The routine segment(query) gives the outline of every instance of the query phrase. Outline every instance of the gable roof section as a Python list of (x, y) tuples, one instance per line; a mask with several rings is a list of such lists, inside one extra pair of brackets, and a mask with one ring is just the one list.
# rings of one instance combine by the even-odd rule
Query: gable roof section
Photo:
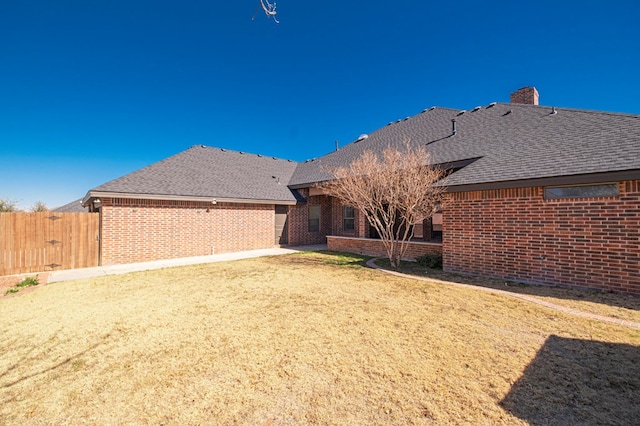
[[(387, 146), (401, 147), (404, 141), (425, 145), (436, 164), (454, 164), (467, 160), (468, 165), (449, 176), (446, 184), (453, 189), (488, 184), (521, 182), (536, 179), (553, 179), (617, 172), (634, 171), (640, 178), (640, 116), (634, 115), (546, 107), (520, 104), (496, 103), (464, 112), (443, 108), (430, 108), (415, 116), (392, 123), (368, 135), (366, 139), (354, 142), (319, 159), (302, 163), (297, 168), (290, 182), (291, 187), (302, 187), (329, 179), (330, 175), (327, 171), (335, 167), (348, 164), (367, 149), (380, 154)], [(452, 119), (456, 119), (456, 135), (452, 130)]]
[(297, 163), (291, 161), (217, 148), (197, 145), (168, 158), (99, 186), (89, 191), (84, 200), (85, 204), (91, 197), (121, 197), (163, 199), (217, 200), (229, 202), (295, 204), (297, 194), (287, 187)]
[(82, 199), (78, 199), (59, 207), (55, 208), (50, 211), (55, 212), (88, 212), (89, 210), (88, 208), (83, 206), (82, 203)]

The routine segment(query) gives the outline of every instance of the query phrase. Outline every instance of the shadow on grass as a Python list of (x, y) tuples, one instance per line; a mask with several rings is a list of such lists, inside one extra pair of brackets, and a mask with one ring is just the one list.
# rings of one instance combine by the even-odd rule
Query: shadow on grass
[(627, 424), (638, 424), (640, 417), (640, 405), (637, 400), (640, 393), (640, 348), (636, 346), (567, 338), (551, 335), (499, 405), (515, 416), (532, 424), (557, 425), (578, 424), (582, 425)]
[[(539, 285), (525, 284), (490, 278), (470, 276), (445, 272), (440, 269), (430, 269), (413, 262), (403, 261), (397, 271), (407, 274), (457, 283), (479, 286), (528, 295), (589, 302), (624, 308), (640, 312), (640, 297), (634, 295), (604, 292), (595, 290)], [(391, 269), (389, 261), (385, 259), (378, 259), (376, 264), (386, 269)]]
[(30, 372), (18, 373), (18, 378), (9, 378), (6, 376), (10, 376), (16, 371), (22, 369), (28, 369), (32, 363), (36, 362), (43, 357), (43, 355), (52, 350), (55, 345), (54, 343), (57, 339), (59, 333), (55, 333), (44, 344), (30, 347), (21, 357), (18, 361), (8, 367), (4, 371), (0, 373), (0, 388), (10, 388), (28, 379), (45, 374), (80, 359), (80, 357), (100, 346), (109, 336), (108, 334), (99, 341), (90, 346), (46, 367)]
[[(32, 354), (40, 347), (36, 346), (30, 346), (27, 351), (23, 353), (19, 360), (7, 367), (6, 367), (5, 371), (0, 372), (0, 382), (8, 375), (14, 370), (21, 366), (32, 357)], [(15, 350), (21, 347), (19, 343), (15, 338), (13, 341), (0, 345), (7, 348), (11, 348)], [(57, 338), (58, 332), (57, 332), (49, 338), (42, 347), (47, 347), (51, 345)], [(8, 385), (0, 384), (0, 387), (8, 387), (16, 383), (12, 383)]]

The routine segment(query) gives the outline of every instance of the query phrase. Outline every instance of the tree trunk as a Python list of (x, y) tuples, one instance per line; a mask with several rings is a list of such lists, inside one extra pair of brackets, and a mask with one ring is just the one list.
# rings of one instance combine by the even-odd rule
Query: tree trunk
[(395, 249), (393, 253), (390, 253), (389, 257), (390, 263), (393, 269), (398, 269), (400, 265), (401, 259), (400, 253), (398, 251), (396, 246)]

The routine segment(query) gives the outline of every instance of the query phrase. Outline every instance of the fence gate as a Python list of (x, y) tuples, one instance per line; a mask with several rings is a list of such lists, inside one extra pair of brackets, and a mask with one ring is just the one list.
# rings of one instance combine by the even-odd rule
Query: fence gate
[(0, 213), (0, 276), (24, 273), (80, 268), (98, 266), (99, 258), (99, 213), (67, 213), (39, 212), (37, 213)]

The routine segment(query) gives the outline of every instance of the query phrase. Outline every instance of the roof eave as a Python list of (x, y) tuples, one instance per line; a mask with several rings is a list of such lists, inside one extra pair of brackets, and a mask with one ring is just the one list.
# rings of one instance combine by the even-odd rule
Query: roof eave
[(255, 199), (235, 198), (207, 196), (187, 196), (177, 195), (155, 194), (125, 193), (121, 192), (93, 191), (88, 192), (81, 202), (84, 207), (92, 200), (98, 198), (120, 198), (169, 201), (188, 201), (218, 203), (258, 204), (296, 205), (298, 201), (294, 200)]
[(599, 183), (614, 182), (629, 180), (640, 180), (640, 169), (629, 170), (596, 173), (560, 176), (556, 176), (517, 180), (477, 183), (454, 185), (447, 185), (447, 192), (451, 193), (513, 188), (566, 185), (579, 185)]
[(324, 180), (320, 181), (316, 181), (307, 183), (302, 183), (298, 184), (288, 185), (288, 189), (289, 188), (293, 190), (301, 189), (315, 187), (327, 182), (331, 181), (329, 180)]

